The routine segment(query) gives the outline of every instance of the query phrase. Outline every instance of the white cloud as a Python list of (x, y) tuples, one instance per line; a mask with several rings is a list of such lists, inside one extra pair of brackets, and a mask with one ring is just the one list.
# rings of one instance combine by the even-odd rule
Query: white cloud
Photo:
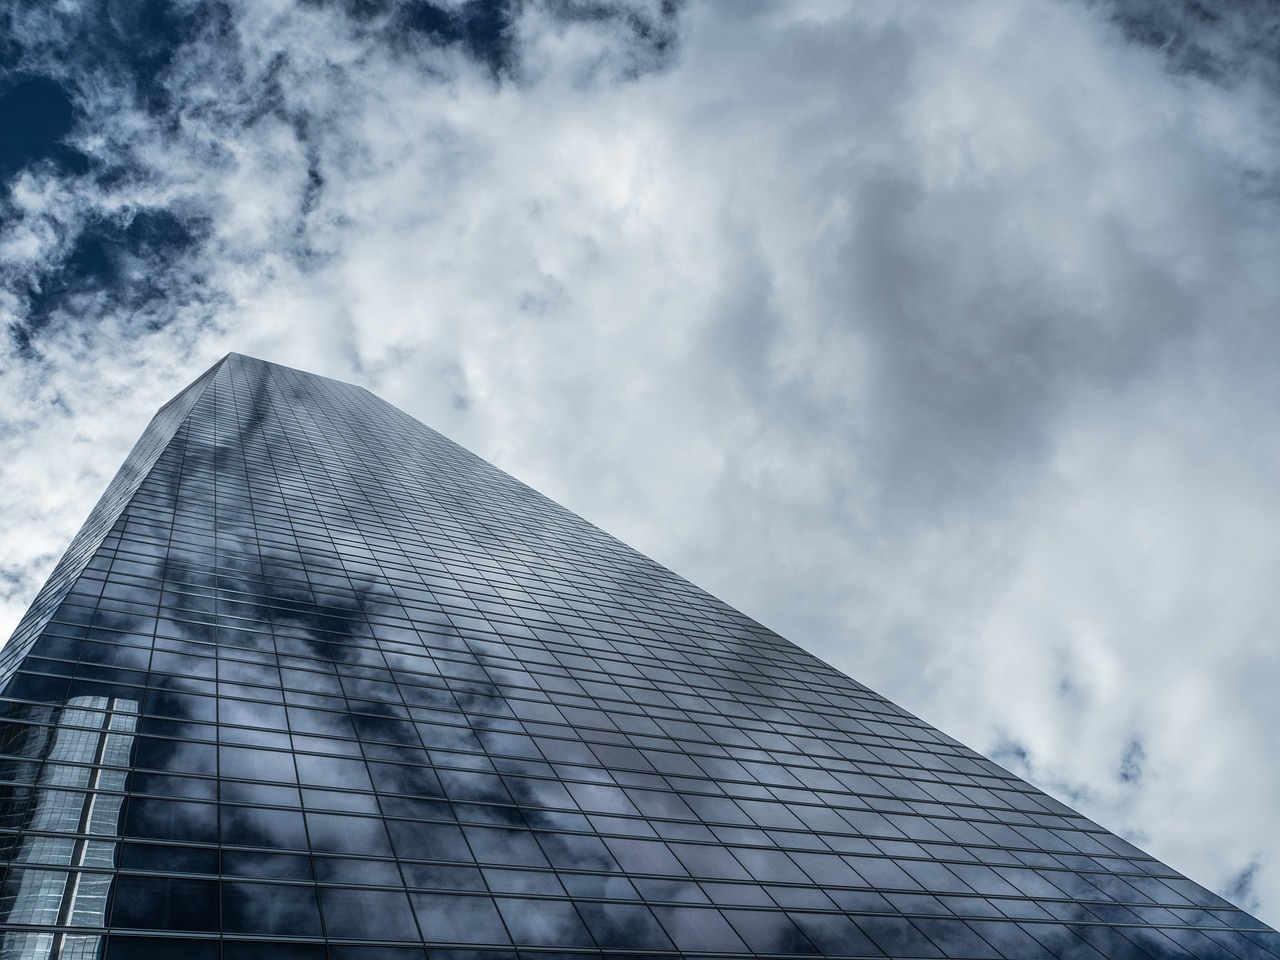
[[(1280, 555), (1275, 426), (1276, 254), (1274, 96), (1260, 80), (1229, 87), (1167, 72), (1158, 50), (1133, 45), (1089, 7), (1008, 2), (977, 5), (691, 6), (676, 55), (638, 45), (621, 22), (563, 24), (533, 10), (522, 24), (520, 82), (501, 82), (454, 50), (394, 49), (324, 7), (250, 6), (232, 35), (177, 64), (172, 82), (182, 122), (161, 134), (123, 107), (103, 121), (103, 143), (126, 132), (140, 167), (131, 202), (192, 204), (212, 217), (201, 288), (168, 329), (126, 337), (127, 317), (104, 316), (99, 337), (69, 324), (42, 334), (43, 366), (12, 365), (0, 381), (13, 457), (3, 473), (6, 567), (21, 572), (4, 610), (9, 622), (105, 482), (105, 474), (162, 399), (228, 348), (361, 382), (979, 749), (1022, 746), (1026, 773), (1217, 890), (1256, 862), (1251, 903), (1265, 919), (1280, 920), (1280, 875), (1272, 733), (1280, 717), (1266, 690), (1278, 674), (1266, 628), (1280, 613), (1269, 589)], [(0, 241), (33, 257), (43, 241), (13, 232)], [(122, 370), (115, 384), (94, 383), (93, 370)], [(57, 475), (70, 462), (93, 465), (91, 474)], [(116, 187), (84, 203), (123, 203)]]

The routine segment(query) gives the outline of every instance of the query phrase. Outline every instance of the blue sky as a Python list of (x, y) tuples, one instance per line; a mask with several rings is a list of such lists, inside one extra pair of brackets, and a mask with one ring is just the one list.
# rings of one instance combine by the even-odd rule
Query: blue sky
[(15, 0), (0, 16), (0, 633), (7, 634), (155, 408), (229, 349), (359, 382), (1274, 924), (1280, 923), (1280, 711), (1275, 623), (1280, 622), (1280, 270), (1280, 17), (1270, 2), (678, 2), (287, 0)]

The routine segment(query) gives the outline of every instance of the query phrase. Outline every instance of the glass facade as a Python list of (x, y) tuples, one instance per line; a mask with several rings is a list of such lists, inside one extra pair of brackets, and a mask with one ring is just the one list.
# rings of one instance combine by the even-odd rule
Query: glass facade
[(1280, 934), (361, 389), (232, 353), (159, 412), (0, 657), (0, 958), (181, 958), (185, 960), (476, 960), (719, 957), (1210, 958), (1280, 958)]

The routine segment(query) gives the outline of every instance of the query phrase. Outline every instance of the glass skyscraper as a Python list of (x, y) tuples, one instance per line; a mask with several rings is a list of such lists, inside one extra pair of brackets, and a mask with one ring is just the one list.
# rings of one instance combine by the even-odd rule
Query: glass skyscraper
[(1280, 958), (1280, 934), (360, 388), (232, 353), (159, 411), (0, 656), (0, 960), (62, 958), (217, 960), (517, 960), (704, 957), (1223, 958)]

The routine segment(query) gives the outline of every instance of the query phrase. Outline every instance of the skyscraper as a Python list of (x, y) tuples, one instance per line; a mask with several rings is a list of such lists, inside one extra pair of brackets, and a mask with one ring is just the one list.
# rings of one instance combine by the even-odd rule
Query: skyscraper
[(232, 353), (159, 411), (0, 655), (0, 958), (177, 958), (184, 960), (512, 960), (520, 958), (680, 957), (1255, 958), (1280, 958), (1280, 934), (361, 389)]

